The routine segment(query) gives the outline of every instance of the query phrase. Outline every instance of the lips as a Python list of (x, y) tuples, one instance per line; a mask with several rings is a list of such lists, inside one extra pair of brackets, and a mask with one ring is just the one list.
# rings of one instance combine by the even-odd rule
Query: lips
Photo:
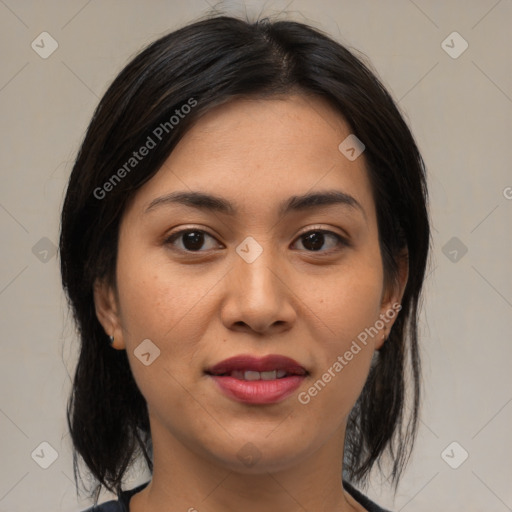
[(292, 359), (284, 356), (276, 355), (271, 355), (261, 358), (257, 358), (247, 355), (239, 355), (220, 362), (206, 371), (206, 373), (215, 376), (230, 376), (242, 380), (254, 381), (257, 380), (273, 380), (295, 375), (304, 376), (308, 373), (304, 367)]
[(250, 404), (269, 404), (282, 401), (293, 393), (300, 385), (309, 373), (306, 369), (294, 360), (284, 356), (274, 355), (258, 358), (246, 355), (240, 355), (225, 360), (208, 369), (205, 373), (210, 376), (217, 385), (217, 387), (224, 395), (233, 400)]

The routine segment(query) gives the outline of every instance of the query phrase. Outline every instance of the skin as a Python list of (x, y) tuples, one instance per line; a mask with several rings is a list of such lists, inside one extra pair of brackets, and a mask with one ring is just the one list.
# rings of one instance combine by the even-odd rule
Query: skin
[[(343, 119), (322, 99), (296, 95), (269, 99), (240, 99), (218, 106), (201, 118), (180, 142), (159, 172), (138, 191), (123, 215), (120, 230), (115, 288), (99, 281), (95, 288), (96, 313), (106, 332), (115, 337), (114, 348), (127, 351), (134, 377), (148, 404), (154, 451), (154, 471), (151, 484), (131, 499), (132, 512), (171, 510), (225, 511), (335, 511), (365, 510), (341, 487), (342, 460), (346, 420), (365, 382), (374, 352), (380, 348), (393, 323), (392, 319), (306, 406), (296, 396), (309, 389), (350, 347), (353, 340), (401, 299), (408, 273), (402, 265), (398, 282), (392, 287), (385, 287), (374, 202), (363, 155), (351, 162), (337, 148), (352, 131)], [(225, 397), (203, 370), (235, 354), (280, 354), (293, 358), (311, 372), (298, 390), (280, 403), (268, 405), (243, 404)], [(356, 199), (362, 209), (337, 204), (290, 212), (279, 218), (278, 206), (292, 196), (330, 190), (342, 191)], [(146, 211), (153, 200), (175, 191), (197, 191), (223, 197), (237, 212), (230, 214), (178, 204), (160, 204)], [(169, 236), (185, 228), (207, 231), (201, 251), (188, 251), (182, 236), (169, 241)], [(144, 339), (149, 339), (162, 351), (152, 364), (144, 366), (133, 352)], [(237, 254), (236, 247), (250, 235), (264, 250), (254, 262), (248, 263)], [(348, 245), (339, 244), (335, 236), (327, 235), (319, 251), (313, 251), (303, 235), (321, 228), (348, 239)], [(261, 458), (249, 467), (236, 455), (250, 441)]]

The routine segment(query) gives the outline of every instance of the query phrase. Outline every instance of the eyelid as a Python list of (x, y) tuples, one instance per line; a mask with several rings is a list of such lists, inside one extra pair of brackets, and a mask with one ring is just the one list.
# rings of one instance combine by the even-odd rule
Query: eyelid
[(326, 234), (331, 234), (346, 242), (348, 245), (350, 237), (345, 231), (343, 234), (338, 232), (334, 230), (334, 228), (325, 227), (325, 225), (312, 225), (305, 228), (298, 234), (296, 239), (302, 236), (311, 232), (320, 232)]

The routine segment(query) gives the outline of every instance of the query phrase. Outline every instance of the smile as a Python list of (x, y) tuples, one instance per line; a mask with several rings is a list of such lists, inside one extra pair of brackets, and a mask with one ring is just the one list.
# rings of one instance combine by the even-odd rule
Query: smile
[(229, 398), (239, 402), (254, 404), (267, 404), (276, 403), (284, 400), (294, 392), (301, 384), (308, 374), (307, 370), (294, 360), (284, 356), (272, 355), (261, 358), (245, 355), (240, 355), (225, 360), (208, 369), (205, 373), (210, 376), (217, 385), (217, 389)]

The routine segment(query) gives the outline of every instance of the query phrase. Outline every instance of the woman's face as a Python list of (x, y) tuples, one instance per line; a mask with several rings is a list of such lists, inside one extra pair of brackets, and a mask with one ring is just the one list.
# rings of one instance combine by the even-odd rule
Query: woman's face
[[(363, 156), (349, 159), (338, 147), (351, 132), (348, 126), (323, 100), (302, 96), (273, 99), (236, 100), (211, 110), (185, 135), (159, 172), (139, 190), (124, 214), (120, 228), (115, 293), (104, 284), (96, 289), (97, 313), (108, 334), (114, 334), (116, 349), (126, 349), (134, 377), (148, 404), (155, 453), (162, 444), (177, 446), (213, 463), (242, 472), (261, 472), (288, 468), (318, 453), (341, 459), (346, 419), (363, 387), (375, 349), (379, 348), (392, 323), (405, 281), (397, 292), (385, 289), (374, 202)], [(277, 358), (261, 359), (271, 355), (293, 358), (294, 363)], [(223, 367), (217, 364), (235, 356), (242, 356)]]

